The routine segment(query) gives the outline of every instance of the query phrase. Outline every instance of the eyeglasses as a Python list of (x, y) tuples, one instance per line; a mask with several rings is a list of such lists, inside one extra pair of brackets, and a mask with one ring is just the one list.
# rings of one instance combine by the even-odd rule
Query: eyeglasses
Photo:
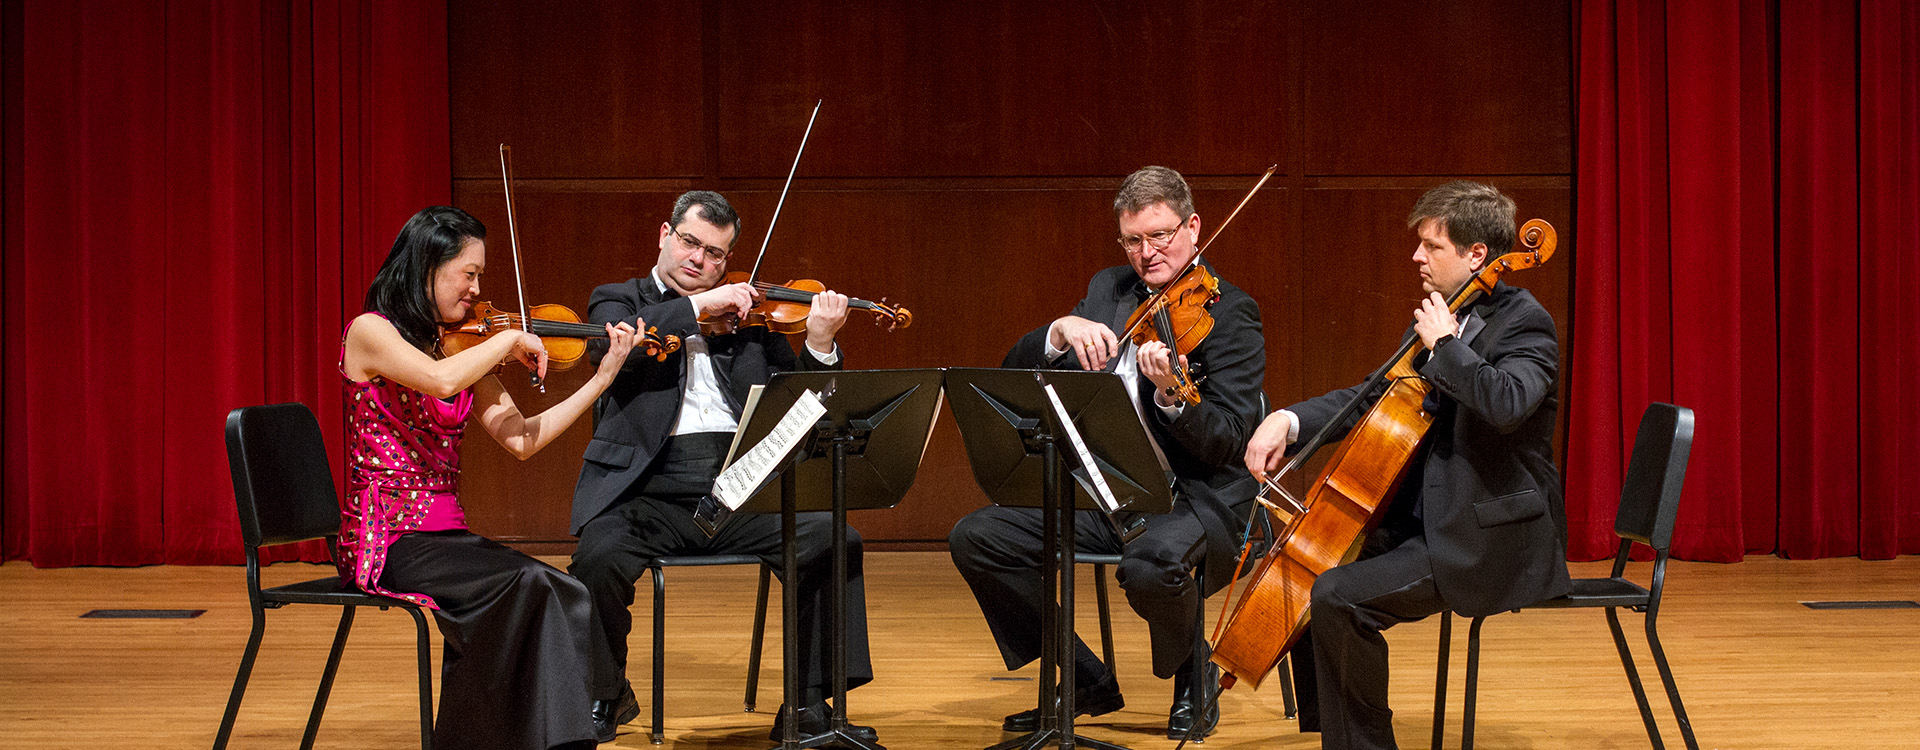
[(685, 232), (675, 229), (673, 233), (682, 250), (690, 253), (696, 250), (702, 250), (707, 260), (714, 263), (719, 263), (728, 259), (732, 255), (731, 251), (717, 246), (704, 244), (697, 238)]
[(1170, 246), (1179, 233), (1185, 226), (1185, 222), (1175, 227), (1149, 233), (1143, 236), (1139, 235), (1128, 235), (1117, 238), (1117, 242), (1127, 253), (1132, 254), (1141, 252), (1144, 246), (1150, 246), (1154, 251), (1163, 250)]

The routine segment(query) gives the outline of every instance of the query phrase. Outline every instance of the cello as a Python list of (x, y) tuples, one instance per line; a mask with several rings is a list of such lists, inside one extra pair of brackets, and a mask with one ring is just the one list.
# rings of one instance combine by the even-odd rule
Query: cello
[[(1320, 448), (1329, 443), (1332, 432), (1362, 408), (1367, 408), (1299, 501), (1270, 478), (1261, 489), (1252, 512), (1268, 511), (1280, 530), (1253, 572), (1232, 612), (1221, 619), (1211, 659), (1222, 668), (1221, 687), (1225, 690), (1243, 679), (1255, 689), (1306, 629), (1313, 580), (1330, 568), (1351, 561), (1395, 494), (1434, 419), (1422, 406), (1432, 387), (1413, 367), (1414, 356), (1422, 349), (1417, 333), (1405, 339), (1394, 356), (1369, 376), (1358, 393), (1322, 429), (1300, 448), (1276, 477), (1292, 475)], [(1454, 313), (1491, 291), (1506, 273), (1542, 265), (1552, 256), (1558, 242), (1554, 228), (1545, 221), (1534, 218), (1521, 227), (1516, 249), (1493, 259), (1447, 301)], [(1381, 394), (1368, 408), (1365, 403), (1373, 394)]]

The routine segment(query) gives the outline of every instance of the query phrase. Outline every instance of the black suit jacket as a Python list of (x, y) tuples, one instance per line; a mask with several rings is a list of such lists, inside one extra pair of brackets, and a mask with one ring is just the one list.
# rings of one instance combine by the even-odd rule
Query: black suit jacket
[[(614, 382), (595, 404), (595, 430), (577, 483), (569, 531), (576, 536), (584, 525), (616, 503), (644, 476), (678, 419), (686, 373), (686, 353), (683, 348), (660, 361), (636, 353), (628, 358)], [(764, 384), (778, 371), (840, 369), (845, 357), (830, 366), (811, 356), (797, 356), (786, 337), (761, 327), (706, 338), (715, 372), (735, 419), (740, 418), (750, 386)], [(624, 321), (632, 324), (637, 315), (662, 335), (676, 335), (685, 338), (700, 332), (691, 300), (660, 290), (658, 282), (651, 275), (596, 288), (589, 299), (588, 318), (594, 325)], [(606, 348), (604, 339), (589, 348), (589, 361), (597, 365)]]
[[(1263, 416), (1264, 342), (1258, 305), (1248, 294), (1221, 278), (1219, 300), (1209, 309), (1215, 325), (1208, 336), (1188, 355), (1190, 366), (1205, 378), (1198, 383), (1202, 403), (1187, 406), (1177, 418), (1169, 421), (1154, 404), (1145, 401), (1148, 429), (1162, 449), (1175, 476), (1176, 501), (1190, 504), (1205, 530), (1207, 541), (1207, 582), (1214, 591), (1230, 581), (1245, 522), (1246, 506), (1258, 488), (1242, 461), (1247, 440)], [(1130, 266), (1116, 266), (1099, 271), (1090, 282), (1085, 296), (1071, 314), (1107, 324), (1117, 334), (1123, 332), (1128, 317), (1143, 299), (1144, 286)], [(1081, 369), (1071, 350), (1051, 362), (1045, 356), (1048, 323), (1024, 336), (1007, 356), (1003, 367)]]
[[(1465, 334), (1426, 356), (1418, 371), (1436, 387), (1429, 398), (1437, 416), (1427, 436), (1417, 483), (1402, 487), (1389, 513), (1411, 514), (1408, 503), (1420, 503), (1419, 528), (1424, 534), (1438, 591), (1452, 609), (1467, 617), (1493, 614), (1566, 593), (1570, 588), (1565, 551), (1565, 520), (1561, 478), (1553, 462), (1551, 442), (1556, 420), (1557, 336), (1552, 318), (1529, 292), (1500, 283), (1491, 295), (1475, 304)], [(1362, 386), (1355, 386), (1287, 407), (1299, 417), (1302, 440), (1318, 431)], [(1358, 417), (1335, 429), (1343, 437)]]

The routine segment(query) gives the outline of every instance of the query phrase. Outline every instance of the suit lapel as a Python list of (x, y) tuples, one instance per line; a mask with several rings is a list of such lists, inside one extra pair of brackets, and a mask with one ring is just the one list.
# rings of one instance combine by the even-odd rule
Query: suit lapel
[(1486, 326), (1486, 316), (1493, 311), (1490, 305), (1475, 306), (1466, 322), (1459, 337), (1463, 343), (1472, 344), (1479, 334)]

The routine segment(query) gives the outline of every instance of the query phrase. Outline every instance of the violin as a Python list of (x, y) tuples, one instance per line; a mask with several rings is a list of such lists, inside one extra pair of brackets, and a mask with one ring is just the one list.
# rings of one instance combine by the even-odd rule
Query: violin
[[(1203, 401), (1197, 387), (1198, 381), (1178, 359), (1197, 347), (1213, 329), (1213, 319), (1208, 311), (1220, 296), (1218, 280), (1199, 262), (1207, 249), (1264, 184), (1277, 170), (1277, 164), (1269, 167), (1248, 193), (1200, 247), (1181, 273), (1139, 305), (1131, 315), (1120, 338), (1131, 340), (1137, 347), (1149, 341), (1160, 341), (1167, 345), (1175, 384), (1165, 390), (1167, 395), (1190, 405), (1197, 405)], [(1107, 371), (1112, 372), (1119, 362), (1116, 358), (1108, 362)]]
[[(743, 327), (764, 327), (779, 334), (797, 334), (805, 332), (812, 301), (815, 295), (826, 290), (824, 284), (816, 280), (802, 279), (779, 284), (752, 281), (754, 290), (765, 297), (766, 303), (758, 304), (744, 316), (728, 314), (705, 317), (700, 321), (702, 335), (718, 335), (732, 333)], [(873, 313), (875, 325), (885, 324), (890, 331), (910, 325), (913, 315), (905, 307), (878, 302), (848, 298), (848, 308), (866, 310)], [(747, 272), (730, 272), (721, 280), (723, 285), (750, 281)]]
[[(1150, 341), (1160, 341), (1168, 346), (1176, 366), (1172, 368), (1176, 384), (1168, 389), (1167, 395), (1196, 406), (1202, 400), (1196, 384), (1197, 380), (1183, 367), (1178, 366), (1178, 357), (1185, 356), (1198, 346), (1212, 330), (1214, 322), (1208, 310), (1220, 297), (1218, 279), (1204, 267), (1197, 264), (1158, 294), (1141, 303), (1129, 317), (1126, 328), (1132, 332), (1131, 341), (1138, 346)], [(1141, 325), (1143, 320), (1151, 320), (1151, 325)]]
[[(587, 339), (608, 337), (604, 327), (582, 322), (578, 314), (561, 304), (533, 305), (528, 315), (500, 311), (489, 302), (476, 302), (464, 320), (446, 326), (440, 338), (440, 351), (443, 356), (451, 356), (483, 342), (494, 334), (507, 330), (523, 330), (538, 336), (547, 350), (549, 370), (567, 370), (585, 356)], [(679, 336), (660, 336), (656, 327), (650, 327), (635, 340), (634, 352), (662, 360), (681, 347)]]

